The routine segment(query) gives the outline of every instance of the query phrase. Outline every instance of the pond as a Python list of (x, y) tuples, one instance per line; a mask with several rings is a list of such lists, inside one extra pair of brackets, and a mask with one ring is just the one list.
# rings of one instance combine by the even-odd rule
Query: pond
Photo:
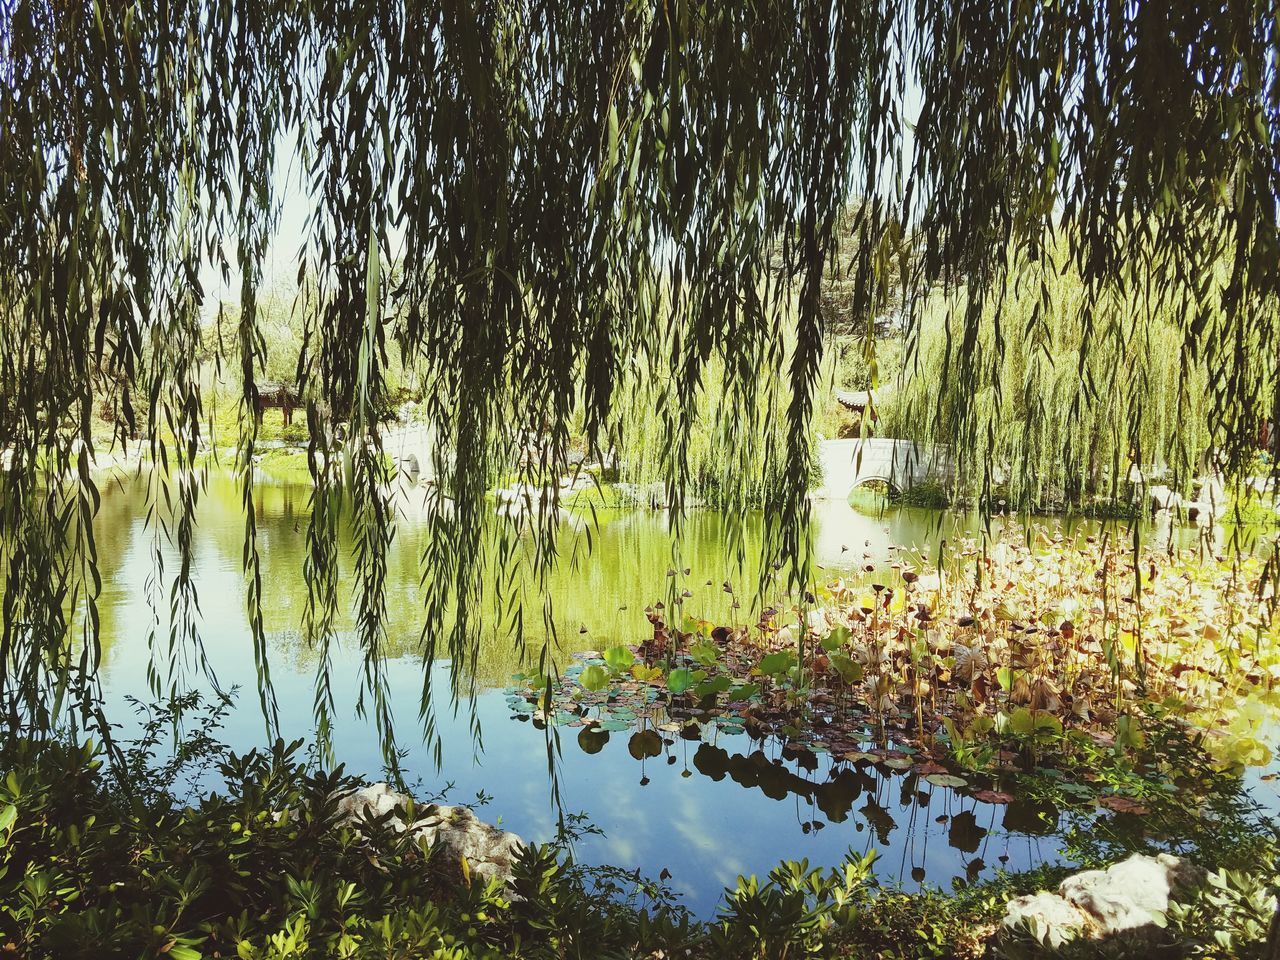
[[(691, 909), (706, 916), (739, 874), (763, 874), (783, 859), (808, 858), (812, 865), (837, 864), (848, 851), (879, 851), (879, 877), (909, 887), (990, 876), (997, 868), (1023, 869), (1060, 857), (1057, 811), (1025, 801), (987, 804), (911, 774), (784, 752), (783, 744), (728, 730), (708, 742), (667, 735), (654, 755), (633, 756), (626, 736), (589, 736), (569, 727), (547, 729), (512, 711), (505, 689), (522, 664), (506, 642), (487, 640), (478, 661), (479, 692), (473, 701), (437, 709), (444, 756), (439, 770), (416, 725), (421, 688), (419, 558), (423, 533), (410, 513), (402, 520), (388, 560), (388, 682), (406, 776), (424, 797), (448, 787), (448, 802), (475, 803), (478, 793), (488, 799), (480, 815), (536, 842), (554, 838), (559, 812), (583, 814), (600, 831), (584, 834), (573, 847), (579, 859), (665, 876)], [(668, 519), (662, 512), (636, 512), (603, 516), (588, 545), (586, 526), (566, 519), (562, 544), (565, 560), (550, 580), (561, 664), (572, 652), (638, 642), (650, 631), (644, 606), (688, 592), (684, 609), (727, 622), (747, 622), (750, 602), (735, 609), (725, 580), (747, 597), (756, 579), (725, 558), (726, 523), (712, 511), (688, 516), (680, 553), (674, 558)], [(264, 743), (241, 565), (243, 522), (235, 480), (213, 472), (199, 510), (193, 570), (202, 612), (198, 629), (219, 684), (242, 690), (221, 734), (238, 751)], [(128, 717), (128, 697), (148, 700), (149, 635), (154, 624), (149, 594), (167, 606), (167, 592), (152, 579), (156, 532), (147, 526), (142, 484), (117, 481), (105, 485), (97, 535), (102, 568), (103, 683), (110, 717)], [(304, 485), (262, 481), (255, 496), (264, 588), (263, 611), (284, 737), (309, 737), (316, 659), (299, 633), (306, 592), (301, 573), (310, 489)], [(975, 518), (924, 509), (862, 510), (843, 503), (816, 503), (812, 535), (817, 562), (829, 570), (886, 564), (898, 546), (920, 548), (977, 528)], [(374, 725), (355, 717), (361, 658), (350, 641), (334, 653), (335, 755), (351, 771), (379, 779), (383, 759)], [(528, 649), (535, 654), (545, 638), (541, 623), (529, 617)], [(191, 688), (205, 688), (191, 663), (179, 663)], [(436, 662), (436, 690), (447, 691), (448, 664)], [(1146, 537), (1170, 536), (1168, 529), (1144, 531)], [(1196, 531), (1176, 530), (1178, 539), (1195, 538)], [(479, 720), (480, 740), (472, 734), (472, 715)], [(759, 533), (747, 526), (747, 549)]]

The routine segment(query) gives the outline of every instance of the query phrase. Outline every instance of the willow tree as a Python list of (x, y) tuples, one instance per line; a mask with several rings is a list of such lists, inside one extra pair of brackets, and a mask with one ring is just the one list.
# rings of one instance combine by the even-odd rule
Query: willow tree
[[(1128, 287), (1110, 290), (1090, 304), (1092, 327), (1083, 325), (1086, 285), (1059, 243), (1045, 263), (1025, 264), (1009, 277), (999, 305), (987, 304), (978, 334), (978, 350), (995, 354), (999, 337), (999, 375), (970, 393), (971, 385), (948, 380), (944, 371), (960, 362), (961, 343), (954, 337), (954, 323), (967, 309), (964, 287), (939, 288), (922, 308), (907, 348), (910, 362), (888, 378), (879, 405), (882, 429), (889, 435), (943, 443), (967, 417), (989, 441), (987, 460), (968, 459), (956, 486), (969, 497), (998, 496), (1019, 504), (1066, 503), (1079, 508), (1096, 496), (1121, 498), (1127, 493), (1131, 465), (1183, 488), (1213, 466), (1204, 459), (1209, 447), (1205, 358), (1182, 352), (1181, 322), (1175, 306)], [(1226, 272), (1221, 264), (1214, 282), (1221, 287)], [(1001, 482), (991, 490), (991, 464)]]
[[(199, 644), (189, 566), (203, 424), (196, 358), (207, 301), (199, 279), (210, 266), (239, 281), (238, 333), (224, 342), (243, 383), (239, 468), (250, 507), (256, 382), (265, 365), (257, 299), (280, 204), (274, 169), (288, 157), (300, 158), (312, 203), (297, 266), (306, 336), (297, 372), (306, 399), (315, 494), (308, 532), (306, 637), (324, 652), (333, 638), (340, 528), (350, 525), (368, 708), (390, 726), (382, 679), (384, 552), (394, 525), (376, 419), (389, 356), (428, 371), (425, 410), (439, 441), (423, 575), (423, 657), (473, 655), (484, 582), (538, 575), (554, 557), (555, 511), (539, 507), (492, 540), (484, 492), (533, 423), (544, 435), (530, 481), (552, 481), (567, 466), (568, 426), (576, 416), (599, 447), (621, 421), (617, 386), (632, 372), (672, 384), (658, 394), (671, 492), (679, 504), (690, 423), (709, 362), (722, 365), (726, 439), (764, 415), (760, 380), (776, 379), (784, 428), (763, 469), (769, 550), (803, 579), (810, 418), (824, 340), (823, 273), (836, 257), (838, 222), (856, 196), (849, 318), (870, 322), (903, 224), (925, 241), (913, 264), (912, 289), (961, 284), (966, 294), (950, 328), (959, 348), (941, 376), (972, 393), (1011, 388), (1001, 382), (1003, 294), (1013, 263), (1040, 264), (1059, 233), (1086, 287), (1078, 312), (1082, 365), (1105, 337), (1128, 335), (1099, 312), (1114, 290), (1141, 290), (1177, 316), (1180, 350), (1207, 370), (1207, 429), (1232, 468), (1245, 462), (1263, 419), (1277, 419), (1280, 133), (1277, 11), (1265, 0), (1209, 4), (1095, 0), (762, 0), (750, 3), (508, 0), (463, 4), (430, 0), (7, 0), (0, 15), (0, 445), (12, 453), (2, 507), (5, 590), (0, 692), (11, 725), (44, 728), (67, 702), (89, 716), (99, 649), (91, 417), (104, 405), (147, 436), (157, 533), (177, 545), (169, 635), (155, 638), (157, 690)], [(244, 560), (264, 711), (273, 718), (253, 510), (245, 509)], [(947, 428), (960, 456), (989, 461), (984, 422), (961, 411)], [(519, 627), (515, 587), (496, 589), (500, 625)], [(323, 665), (315, 696), (322, 732), (332, 705)], [(1120, 386), (1091, 382), (1084, 405)], [(1208, 279), (1219, 262), (1231, 264), (1223, 284)]]

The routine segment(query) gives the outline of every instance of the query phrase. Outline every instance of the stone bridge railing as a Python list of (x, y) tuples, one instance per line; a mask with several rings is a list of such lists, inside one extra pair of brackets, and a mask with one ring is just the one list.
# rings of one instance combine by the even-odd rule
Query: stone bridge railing
[(823, 472), (823, 485), (813, 493), (816, 499), (845, 500), (856, 487), (875, 481), (884, 483), (900, 494), (923, 482), (948, 482), (955, 476), (948, 451), (945, 447), (904, 440), (881, 438), (825, 440), (819, 444), (819, 455)]

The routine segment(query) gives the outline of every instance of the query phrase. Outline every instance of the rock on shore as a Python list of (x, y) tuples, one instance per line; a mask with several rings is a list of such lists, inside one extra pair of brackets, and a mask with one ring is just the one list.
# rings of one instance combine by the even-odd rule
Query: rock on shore
[(1003, 926), (1007, 931), (1024, 930), (1042, 943), (1053, 947), (1081, 937), (1096, 940), (1124, 937), (1139, 941), (1149, 941), (1158, 938), (1162, 929), (1161, 919), (1171, 902), (1203, 880), (1203, 871), (1185, 860), (1166, 854), (1154, 856), (1135, 854), (1105, 870), (1089, 870), (1068, 877), (1062, 881), (1056, 894), (1044, 891), (1011, 900), (1007, 905)]
[[(410, 831), (425, 838), (429, 844), (439, 844), (445, 857), (459, 863), (466, 859), (466, 872), (484, 879), (496, 878), (505, 881), (510, 879), (513, 863), (525, 844), (521, 837), (480, 820), (469, 807), (432, 804), (416, 805), (409, 795), (396, 791), (388, 783), (376, 783), (348, 793), (339, 798), (338, 807), (342, 824), (357, 827), (365, 820), (391, 814), (388, 825), (397, 832)], [(415, 819), (408, 824), (396, 810), (406, 811), (413, 804)]]

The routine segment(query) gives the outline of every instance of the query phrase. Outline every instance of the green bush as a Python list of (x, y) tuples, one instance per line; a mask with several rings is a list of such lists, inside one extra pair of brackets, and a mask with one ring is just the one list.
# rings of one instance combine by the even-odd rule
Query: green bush
[[(340, 771), (322, 773), (300, 760), (300, 742), (235, 756), (203, 733), (184, 741), (171, 761), (156, 764), (154, 755), (168, 711), (160, 711), (140, 743), (108, 765), (101, 751), (89, 744), (17, 742), (5, 747), (0, 798), (0, 944), (22, 957), (164, 956), (182, 960), (217, 957), (270, 960), (298, 957), (404, 957), (461, 958), (628, 955), (641, 937), (675, 943), (692, 936), (692, 928), (677, 910), (648, 920), (625, 897), (614, 874), (597, 875), (594, 883), (553, 847), (529, 848), (517, 866), (511, 888), (461, 877), (457, 864), (440, 863), (439, 851), (390, 829), (385, 818), (358, 831), (338, 823), (335, 795), (359, 782)], [(216, 771), (226, 790), (179, 799), (181, 778), (198, 786), (205, 771)]]

